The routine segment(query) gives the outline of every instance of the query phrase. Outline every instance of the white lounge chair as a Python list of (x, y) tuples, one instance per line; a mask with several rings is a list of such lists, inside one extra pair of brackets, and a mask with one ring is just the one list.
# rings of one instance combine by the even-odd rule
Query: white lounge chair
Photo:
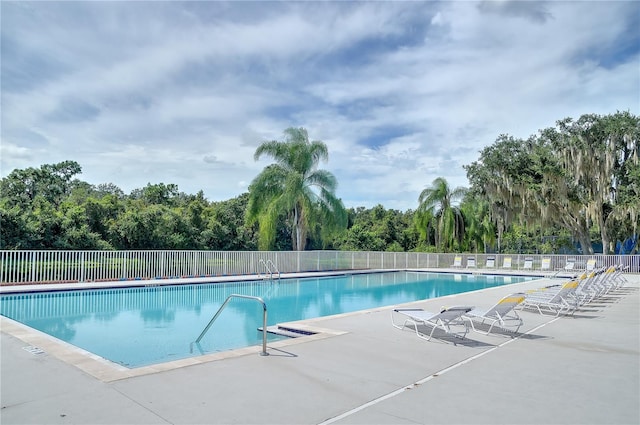
[(471, 257), (470, 255), (467, 260), (467, 268), (476, 268), (476, 261), (475, 257)]
[(551, 259), (549, 258), (543, 258), (542, 257), (540, 270), (548, 272), (551, 271)]
[(575, 270), (576, 259), (574, 258), (568, 258), (566, 261), (564, 268), (564, 271), (571, 271)]
[(615, 287), (615, 283), (613, 281), (615, 271), (615, 267), (603, 268), (583, 272), (581, 276), (578, 277), (579, 284), (575, 296), (580, 305), (589, 303), (593, 300), (601, 296), (606, 294)]
[(520, 304), (523, 309), (532, 308), (537, 309), (539, 313), (544, 315), (543, 310), (547, 310), (551, 312), (555, 312), (556, 316), (565, 312), (574, 312), (578, 306), (578, 301), (574, 296), (579, 284), (578, 280), (570, 280), (561, 286), (549, 287), (527, 293), (524, 301)]
[[(438, 313), (434, 313), (421, 309), (399, 308), (392, 310), (391, 315), (392, 325), (399, 329), (404, 329), (408, 325), (412, 325), (418, 337), (427, 340), (431, 339), (436, 329), (441, 329), (446, 333), (457, 337), (464, 338), (468, 331), (468, 326), (465, 320), (462, 319), (462, 315), (470, 311), (475, 307), (469, 306), (454, 306), (452, 307), (445, 307)], [(419, 325), (423, 325), (432, 328), (428, 336), (419, 331)], [(400, 315), (405, 317), (404, 321), (401, 325), (394, 320), (394, 315)], [(460, 327), (464, 330), (458, 333), (451, 329), (452, 326)]]
[(460, 256), (455, 256), (454, 259), (454, 264), (453, 262), (452, 267), (461, 267), (462, 265), (462, 257)]
[[(566, 272), (571, 272), (575, 271), (576, 259), (574, 258), (567, 258), (565, 264), (566, 265), (562, 268), (558, 268), (557, 267), (556, 272), (553, 276), (554, 277), (558, 277), (561, 273)], [(575, 276), (575, 274), (572, 275)]]
[(576, 309), (581, 306), (590, 302), (595, 298), (602, 294), (606, 291), (606, 286), (603, 278), (605, 278), (604, 269), (588, 272), (583, 272), (568, 283), (577, 282), (577, 286), (568, 290), (566, 285), (553, 285), (533, 291), (528, 291), (528, 297), (535, 301), (541, 300), (545, 301), (556, 295), (558, 292), (565, 291), (565, 293), (562, 297), (567, 303), (571, 305), (572, 309)]
[(512, 265), (512, 258), (510, 257), (505, 257), (503, 260), (503, 268), (508, 269), (510, 269)]
[[(469, 321), (474, 331), (487, 335), (490, 333), (495, 325), (506, 330), (511, 330), (516, 333), (524, 322), (514, 309), (518, 305), (524, 301), (526, 296), (524, 293), (515, 293), (504, 297), (491, 307), (487, 309), (483, 309), (475, 308), (462, 316)], [(486, 331), (476, 329), (474, 322), (479, 321), (481, 324), (488, 323), (490, 328)]]
[(495, 266), (495, 257), (488, 257), (486, 260), (486, 268), (494, 268)]
[(624, 285), (627, 281), (626, 277), (624, 276), (624, 272), (628, 270), (629, 267), (621, 264), (617, 264), (619, 265), (612, 266), (607, 269), (606, 273), (610, 275), (611, 284), (614, 290)]
[(596, 262), (596, 260), (594, 259), (589, 259), (586, 264), (586, 271), (591, 271), (595, 270)]
[(533, 258), (529, 257), (528, 257), (524, 259), (523, 270), (532, 270), (533, 268)]

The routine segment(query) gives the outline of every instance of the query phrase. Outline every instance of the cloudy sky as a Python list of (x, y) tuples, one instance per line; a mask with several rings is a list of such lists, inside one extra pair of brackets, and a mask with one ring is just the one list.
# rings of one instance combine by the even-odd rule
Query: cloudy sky
[(382, 205), (396, 210), (416, 209), (419, 193), (437, 177), (445, 177), (452, 186), (468, 186), (463, 166), (477, 160), (479, 151), (504, 133), (524, 138), (566, 117), (576, 118), (585, 113), (609, 114), (620, 110), (640, 114), (640, 2), (593, 1), (301, 2), (1, 2), (1, 176), (19, 169), (72, 160), (83, 166), (80, 179), (93, 184), (114, 183), (128, 193), (149, 183), (176, 183), (181, 191), (194, 194), (201, 189), (210, 201), (230, 199), (246, 191), (252, 179), (270, 162), (267, 157), (257, 162), (252, 158), (256, 148), (264, 140), (281, 140), (284, 128), (305, 126), (311, 139), (324, 141), (329, 149), (329, 162), (320, 165), (338, 177), (338, 193), (347, 207)]

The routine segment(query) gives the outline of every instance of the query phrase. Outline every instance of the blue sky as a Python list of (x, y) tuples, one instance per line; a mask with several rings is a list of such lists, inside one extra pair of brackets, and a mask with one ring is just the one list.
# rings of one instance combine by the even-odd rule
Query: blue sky
[(505, 133), (524, 138), (564, 118), (590, 113), (640, 112), (640, 3), (608, 1), (370, 2), (1, 2), (1, 117), (0, 172), (3, 178), (13, 170), (72, 160), (82, 165), (81, 179), (93, 184), (114, 183), (128, 193), (149, 183), (175, 183), (182, 192), (194, 194), (201, 189), (210, 201), (230, 199), (246, 191), (252, 179), (269, 163), (267, 156), (257, 162), (252, 157), (261, 141), (281, 139), (284, 128), (305, 127), (312, 139), (325, 141), (329, 149), (329, 162), (320, 165), (338, 177), (338, 193), (347, 207), (382, 205), (399, 210), (416, 209), (419, 193), (437, 177), (445, 177), (453, 187), (469, 185), (463, 167), (478, 159), (479, 151)]

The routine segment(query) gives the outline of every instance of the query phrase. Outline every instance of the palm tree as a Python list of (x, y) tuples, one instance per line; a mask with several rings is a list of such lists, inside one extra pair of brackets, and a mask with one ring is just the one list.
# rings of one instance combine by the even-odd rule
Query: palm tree
[(322, 141), (309, 141), (308, 134), (304, 128), (287, 128), (285, 132), (285, 141), (264, 141), (257, 149), (254, 155), (255, 161), (265, 154), (274, 158), (275, 163), (268, 166), (253, 180), (249, 188), (250, 196), (247, 208), (247, 219), (250, 224), (259, 223), (259, 248), (265, 250), (271, 249), (275, 240), (277, 219), (284, 215), (290, 224), (292, 231), (292, 250), (304, 250), (308, 231), (311, 226), (320, 222), (326, 227), (339, 226), (345, 227), (346, 221), (346, 212), (341, 200), (334, 195), (337, 184), (335, 177), (328, 171), (317, 169), (319, 161), (328, 159), (328, 148)]
[(453, 203), (463, 198), (467, 189), (462, 187), (458, 187), (451, 191), (447, 181), (443, 177), (438, 177), (432, 182), (431, 186), (423, 190), (419, 197), (419, 206), (416, 212), (416, 223), (423, 235), (427, 235), (429, 227), (435, 223), (437, 226), (435, 229), (435, 243), (436, 247), (445, 251), (452, 249), (461, 242), (464, 235), (464, 220), (461, 212), (458, 207), (453, 205)]

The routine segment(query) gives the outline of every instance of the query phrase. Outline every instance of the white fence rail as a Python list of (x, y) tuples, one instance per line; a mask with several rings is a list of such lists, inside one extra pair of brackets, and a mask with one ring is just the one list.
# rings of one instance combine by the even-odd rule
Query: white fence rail
[(597, 266), (607, 266), (621, 264), (628, 266), (628, 272), (640, 273), (640, 255), (593, 255), (587, 256), (561, 255), (497, 254), (459, 254), (399, 252), (305, 251), (301, 252), (263, 251), (240, 252), (234, 251), (164, 251), (160, 250), (122, 251), (27, 251), (5, 250), (0, 252), (0, 285), (67, 282), (84, 282), (209, 277), (232, 275), (251, 275), (260, 273), (260, 260), (271, 261), (281, 273), (362, 269), (391, 269), (450, 268), (454, 263), (455, 257), (461, 257), (461, 268), (466, 268), (470, 258), (474, 259), (478, 268), (486, 268), (487, 259), (493, 258), (496, 270), (503, 269), (504, 258), (511, 258), (511, 270), (518, 271), (524, 269), (525, 259), (531, 259), (533, 264), (532, 271), (540, 270), (543, 258), (550, 259), (550, 271), (563, 268), (568, 259), (575, 259), (576, 269), (584, 269), (588, 259), (595, 259)]

